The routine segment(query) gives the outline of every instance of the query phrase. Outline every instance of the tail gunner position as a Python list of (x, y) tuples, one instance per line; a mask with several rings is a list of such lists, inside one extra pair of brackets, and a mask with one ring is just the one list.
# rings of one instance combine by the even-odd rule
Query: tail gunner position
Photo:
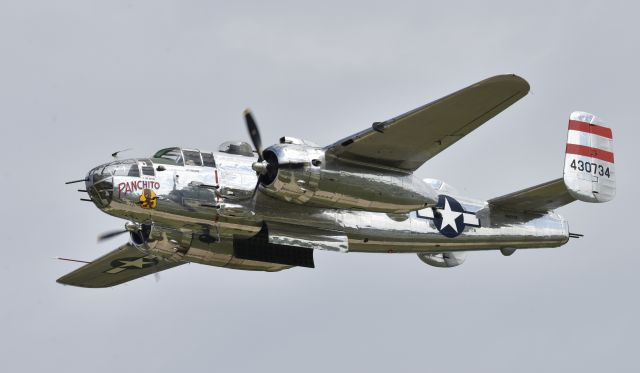
[(506, 256), (518, 249), (557, 247), (580, 235), (569, 233), (568, 222), (553, 210), (574, 201), (609, 202), (615, 195), (615, 179), (612, 133), (599, 118), (585, 112), (575, 112), (570, 115), (563, 177), (484, 202), (463, 196), (442, 181), (431, 179), (420, 180), (412, 173), (424, 163), (526, 95), (530, 89), (526, 80), (514, 75), (503, 75), (490, 78), (387, 121), (373, 123), (371, 127), (324, 147), (297, 138), (284, 137), (276, 144), (263, 149), (258, 129), (251, 113), (246, 110), (245, 117), (253, 145), (242, 142), (226, 142), (215, 152), (181, 148), (162, 149), (151, 157), (116, 161), (93, 168), (82, 181), (91, 200), (103, 212), (127, 220), (123, 230), (102, 235), (104, 239), (123, 233), (129, 233), (129, 241), (113, 251), (60, 278), (59, 283), (84, 287), (109, 287), (189, 262), (246, 270), (278, 271), (296, 266), (314, 267), (313, 251), (320, 249), (340, 252), (415, 253), (424, 263), (438, 267), (453, 267), (463, 263), (467, 250), (499, 250)]

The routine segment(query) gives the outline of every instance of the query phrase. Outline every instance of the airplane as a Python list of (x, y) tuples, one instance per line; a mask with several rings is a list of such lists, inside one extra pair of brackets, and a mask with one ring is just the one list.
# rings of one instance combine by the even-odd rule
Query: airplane
[(422, 165), (526, 95), (530, 87), (525, 79), (511, 74), (491, 77), (435, 101), (383, 122), (376, 122), (366, 129), (327, 146), (319, 146), (309, 141), (285, 136), (276, 144), (264, 148), (253, 113), (247, 109), (244, 116), (253, 146), (245, 142), (227, 141), (216, 152), (176, 147), (161, 149), (149, 158), (120, 159), (92, 168), (84, 179), (71, 181), (66, 184), (84, 182), (89, 198), (84, 198), (105, 213), (125, 220), (124, 229), (100, 235), (100, 241), (128, 232), (128, 243), (56, 280), (61, 284), (91, 288), (110, 287), (190, 262), (234, 269), (275, 272), (294, 267), (314, 268), (313, 250), (372, 253), (415, 253), (422, 262), (435, 267), (454, 267), (464, 263), (466, 251), (497, 250), (507, 257), (519, 249), (559, 247), (582, 235), (570, 232), (568, 222), (553, 210), (577, 200), (596, 204), (614, 199), (616, 189), (611, 130), (595, 115), (578, 111), (570, 114), (563, 177), (486, 201), (465, 197), (442, 180), (417, 178), (413, 173)]

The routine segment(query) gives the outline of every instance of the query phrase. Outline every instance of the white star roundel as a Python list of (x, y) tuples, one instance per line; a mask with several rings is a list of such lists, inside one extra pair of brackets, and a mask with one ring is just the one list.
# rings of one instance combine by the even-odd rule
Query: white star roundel
[(462, 233), (466, 226), (480, 227), (480, 223), (474, 213), (465, 211), (461, 204), (455, 198), (440, 194), (438, 203), (434, 209), (425, 209), (417, 212), (417, 217), (433, 220), (435, 226), (441, 234), (447, 237), (452, 238), (456, 237)]
[(116, 274), (126, 270), (133, 270), (144, 269), (158, 264), (159, 263), (158, 259), (151, 255), (149, 255), (142, 257), (132, 257), (120, 258), (116, 259), (111, 262), (111, 268), (103, 273)]

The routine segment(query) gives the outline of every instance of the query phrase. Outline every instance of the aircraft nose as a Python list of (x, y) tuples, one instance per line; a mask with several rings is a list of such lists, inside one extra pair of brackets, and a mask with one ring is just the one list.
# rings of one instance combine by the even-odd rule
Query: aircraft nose
[(113, 198), (113, 177), (107, 168), (109, 167), (99, 166), (89, 171), (85, 180), (86, 189), (91, 199), (96, 205), (98, 207), (102, 209), (108, 207)]

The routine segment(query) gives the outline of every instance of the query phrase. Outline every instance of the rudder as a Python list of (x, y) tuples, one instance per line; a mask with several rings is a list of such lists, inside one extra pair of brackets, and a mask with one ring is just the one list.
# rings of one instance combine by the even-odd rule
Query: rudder
[(569, 193), (576, 199), (587, 202), (607, 202), (614, 198), (616, 190), (612, 130), (604, 125), (600, 118), (588, 113), (576, 111), (571, 114), (569, 122), (564, 171), (564, 182)]

